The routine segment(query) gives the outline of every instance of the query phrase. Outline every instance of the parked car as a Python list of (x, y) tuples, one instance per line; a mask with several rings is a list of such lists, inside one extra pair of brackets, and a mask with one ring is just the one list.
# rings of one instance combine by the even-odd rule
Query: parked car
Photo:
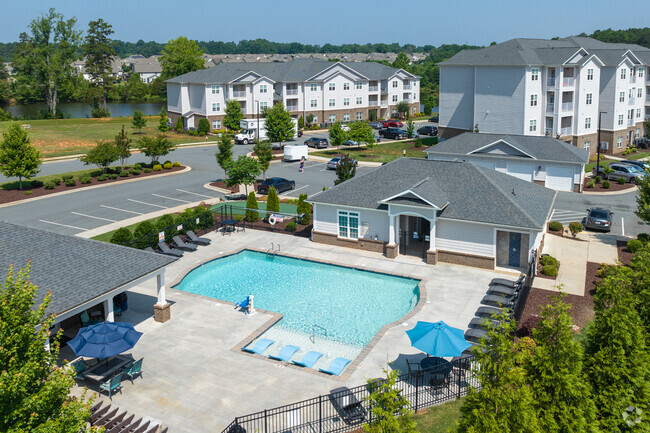
[(350, 127), (346, 124), (342, 124), (341, 127), (342, 130), (347, 132), (350, 131)]
[(391, 127), (400, 128), (404, 126), (404, 125), (401, 121), (395, 120), (391, 120), (387, 122), (387, 127)]
[(375, 121), (373, 122), (369, 122), (368, 125), (372, 127), (374, 129), (380, 129), (384, 126), (383, 125), (381, 122)]
[(650, 169), (650, 165), (648, 162), (639, 160), (624, 160), (619, 162), (639, 167), (640, 168), (645, 171), (649, 169)]
[(305, 140), (304, 144), (310, 147), (319, 148), (327, 148), (329, 145), (328, 139), (322, 138), (312, 137), (306, 140)]
[(391, 127), (389, 128), (384, 128), (379, 130), (379, 135), (382, 137), (392, 139), (398, 139), (406, 137), (407, 133), (405, 130), (398, 128)]
[(418, 134), (422, 135), (437, 136), (438, 134), (438, 127), (434, 126), (427, 125), (420, 128), (417, 131)]
[(384, 128), (388, 128), (389, 126), (390, 120), (382, 120), (378, 122), (382, 123), (381, 124), (383, 129)]
[(298, 138), (303, 136), (303, 132), (302, 130), (298, 130), (297, 135)]
[[(342, 157), (334, 157), (326, 164), (327, 169), (335, 170), (340, 162), (341, 158)], [(354, 166), (356, 166), (358, 165), (358, 161), (356, 160), (352, 160)]]
[(592, 229), (603, 230), (608, 232), (611, 230), (612, 216), (615, 214), (608, 209), (596, 208), (591, 209), (587, 209), (588, 214), (585, 220), (584, 227)]
[(439, 116), (434, 116), (427, 120), (430, 122), (435, 123), (439, 123)]
[(295, 181), (277, 177), (265, 179), (258, 187), (258, 194), (268, 194), (270, 187), (274, 187), (278, 194), (286, 191), (295, 189)]
[(636, 165), (632, 165), (620, 163), (612, 163), (608, 166), (615, 171), (606, 175), (602, 173), (605, 165), (601, 165), (600, 169), (600, 173), (596, 173), (597, 167), (594, 167), (593, 170), (594, 174), (602, 174), (606, 179), (611, 180), (616, 180), (619, 178), (624, 178), (626, 182), (637, 183), (637, 180), (642, 177), (645, 176), (645, 172), (642, 170), (637, 170)]
[(358, 146), (359, 144), (360, 143), (351, 139), (347, 139), (343, 144), (343, 145), (348, 146)]

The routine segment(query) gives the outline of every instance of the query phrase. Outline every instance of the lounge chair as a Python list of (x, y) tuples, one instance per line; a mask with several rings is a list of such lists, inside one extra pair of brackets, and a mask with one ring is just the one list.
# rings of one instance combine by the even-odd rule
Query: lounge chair
[(87, 310), (83, 311), (80, 315), (80, 319), (82, 323), (82, 327), (84, 327), (99, 323), (101, 322), (101, 320), (95, 319), (91, 319), (88, 314)]
[(121, 394), (121, 381), (122, 375), (120, 372), (109, 380), (101, 384), (100, 385), (100, 390), (107, 391), (109, 394), (109, 399), (113, 400), (112, 399), (112, 392), (119, 389)]
[(303, 357), (301, 361), (297, 361), (293, 360), (291, 361), (292, 363), (303, 367), (310, 368), (324, 355), (320, 352), (314, 351), (308, 351)]
[(281, 361), (289, 362), (289, 361), (294, 354), (299, 350), (299, 347), (292, 345), (285, 345), (278, 355), (269, 355), (268, 354), (269, 358)]
[(187, 251), (195, 251), (198, 247), (197, 245), (184, 242), (180, 237), (180, 236), (177, 235), (173, 237), (173, 239), (174, 245), (179, 249)]
[(490, 294), (496, 294), (506, 296), (513, 296), (519, 293), (521, 286), (520, 286), (513, 288), (509, 288), (504, 286), (496, 285), (491, 285), (488, 290), (489, 295)]
[(475, 341), (479, 341), (482, 338), (490, 339), (487, 331), (480, 329), (474, 328), (470, 328), (464, 334), (466, 339), (470, 339)]
[(493, 304), (496, 306), (510, 306), (514, 304), (517, 298), (517, 296), (506, 297), (498, 295), (485, 295), (480, 303), (489, 305)]
[(270, 346), (275, 343), (275, 341), (268, 339), (259, 339), (256, 344), (251, 348), (246, 347), (242, 348), (243, 351), (256, 354), (260, 354), (260, 355)]
[(75, 370), (75, 379), (85, 381), (85, 376), (82, 374), (85, 372), (86, 368), (86, 364), (83, 358), (79, 358), (71, 363), (71, 365)]
[(184, 256), (182, 251), (170, 248), (167, 244), (163, 242), (158, 242), (158, 247), (162, 254), (163, 254), (176, 257), (180, 257)]
[(188, 230), (186, 234), (188, 238), (188, 242), (198, 245), (200, 245), (205, 246), (210, 244), (211, 240), (207, 238), (202, 237), (198, 237), (192, 230)]
[(133, 383), (133, 378), (139, 375), (140, 377), (142, 374), (142, 366), (143, 358), (141, 358), (133, 363), (130, 367), (123, 371), (124, 374), (128, 376), (131, 382)]
[(364, 421), (367, 413), (366, 410), (361, 403), (348, 387), (340, 387), (330, 391), (329, 397), (337, 412), (347, 424), (358, 424)]
[(330, 365), (327, 369), (318, 369), (322, 372), (336, 376), (340, 375), (345, 368), (351, 361), (351, 360), (342, 357), (338, 357), (333, 360)]
[(483, 317), (480, 318), (476, 317), (478, 318), (473, 318), (470, 322), (469, 326), (473, 328), (477, 328), (486, 329), (492, 326), (496, 326), (499, 322), (498, 321)]
[(498, 315), (505, 311), (506, 311), (510, 314), (512, 314), (512, 310), (506, 306), (502, 308), (489, 306), (481, 306), (483, 307), (479, 307), (475, 314), (480, 317), (490, 317), (494, 314)]
[(490, 285), (499, 285), (512, 288), (516, 286), (522, 285), (525, 278), (525, 275), (521, 275), (516, 281), (508, 280), (510, 279), (499, 278), (495, 278), (491, 281)]

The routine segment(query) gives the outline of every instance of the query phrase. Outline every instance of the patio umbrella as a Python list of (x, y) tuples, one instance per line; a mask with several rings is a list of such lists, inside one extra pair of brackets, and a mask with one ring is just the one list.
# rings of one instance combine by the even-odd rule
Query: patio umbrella
[(67, 343), (77, 356), (82, 356), (98, 358), (106, 358), (117, 355), (132, 348), (143, 334), (135, 330), (133, 324), (129, 322), (105, 322), (85, 327), (80, 329), (76, 337)]
[(418, 321), (416, 325), (413, 329), (406, 331), (406, 333), (410, 339), (412, 346), (428, 354), (438, 357), (448, 357), (461, 355), (463, 351), (472, 345), (464, 339), (464, 332), (460, 329), (451, 327), (442, 321), (433, 323)]

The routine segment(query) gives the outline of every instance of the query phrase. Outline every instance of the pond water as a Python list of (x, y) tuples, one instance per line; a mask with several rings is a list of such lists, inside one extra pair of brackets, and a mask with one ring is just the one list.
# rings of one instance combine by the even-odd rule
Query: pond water
[[(111, 112), (111, 117), (131, 116), (135, 110), (140, 110), (146, 115), (155, 115), (159, 113), (162, 106), (166, 105), (164, 102), (150, 103), (107, 102), (107, 109)], [(39, 110), (47, 110), (46, 103), (33, 103), (35, 104), (4, 105), (0, 105), (3, 110), (11, 112), (15, 116), (24, 116), (30, 118), (38, 118)], [(91, 107), (89, 103), (85, 102), (76, 102), (72, 103), (61, 103), (57, 104), (57, 111), (60, 110), (67, 116), (74, 118), (82, 118), (91, 117)]]

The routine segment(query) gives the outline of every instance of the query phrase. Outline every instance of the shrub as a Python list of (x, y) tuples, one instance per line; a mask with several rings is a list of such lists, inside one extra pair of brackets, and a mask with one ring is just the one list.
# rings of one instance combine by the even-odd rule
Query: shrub
[(60, 185), (62, 181), (60, 178), (52, 178), (51, 181), (56, 186)]
[(589, 181), (586, 186), (588, 187), (586, 188), (595, 188), (595, 183), (592, 179), (592, 181)]
[[(251, 209), (258, 209), (258, 204), (257, 199), (255, 194), (252, 190), (247, 197), (246, 208)], [(254, 211), (246, 210), (246, 220), (250, 222), (255, 222), (259, 220), (259, 213)]]
[(626, 183), (626, 182), (625, 178), (621, 177), (617, 178), (617, 180), (618, 184), (622, 185)]
[(141, 171), (137, 169), (132, 169), (128, 172), (132, 175), (136, 176), (141, 174)]
[(125, 227), (122, 227), (117, 230), (110, 239), (110, 243), (120, 245), (125, 245), (133, 239), (133, 235), (129, 229)]
[(193, 209), (194, 216), (199, 218), (199, 228), (204, 229), (212, 227), (214, 224), (213, 212), (200, 205)]
[(603, 278), (607, 277), (607, 276), (611, 270), (615, 268), (617, 266), (606, 264), (608, 263), (601, 263), (596, 274), (597, 277)]
[(293, 221), (291, 221), (286, 224), (285, 229), (286, 230), (291, 232), (295, 232), (297, 229), (297, 223)]
[(601, 176), (595, 176), (594, 179), (595, 183), (599, 184), (599, 182), (600, 184), (602, 180)]
[(233, 218), (235, 220), (238, 222), (241, 222), (244, 218), (244, 216), (242, 215), (234, 215)]
[(150, 168), (144, 168), (144, 173), (151, 173), (152, 171), (152, 169)]
[(107, 181), (108, 176), (104, 174), (102, 175), (97, 177), (97, 180), (101, 182), (105, 181), (106, 179)]
[(556, 258), (552, 256), (548, 255), (550, 256), (542, 256), (540, 260), (542, 266), (549, 266), (547, 265), (558, 267), (558, 262)]
[(44, 187), (46, 190), (50, 190), (54, 189), (57, 185), (53, 180), (49, 180), (44, 183)]
[(172, 168), (172, 163), (168, 162), (167, 162), (163, 165), (164, 169), (169, 170)]
[(210, 131), (210, 124), (207, 118), (201, 118), (198, 123), (197, 132), (198, 130), (199, 135), (203, 136)]
[(165, 214), (157, 220), (156, 224), (156, 228), (158, 232), (165, 231), (165, 240), (170, 242), (172, 238), (178, 234), (176, 222), (174, 216), (171, 214)]
[(549, 230), (552, 231), (562, 231), (564, 227), (563, 226), (561, 222), (555, 221), (553, 221), (549, 223)]
[(558, 273), (558, 268), (552, 265), (547, 265), (542, 267), (542, 274), (547, 276), (556, 277)]
[(89, 173), (85, 175), (81, 176), (80, 179), (79, 178), (81, 184), (90, 184), (92, 180), (92, 178)]
[(311, 205), (306, 202), (307, 198), (307, 194), (300, 194), (297, 206), (297, 213), (304, 215), (298, 219), (298, 222), (303, 225), (308, 225), (311, 220)]
[(579, 222), (571, 222), (569, 225), (569, 229), (573, 237), (576, 237), (577, 234), (583, 231), (583, 225)]
[(90, 172), (90, 176), (93, 177), (97, 177), (103, 174), (103, 171), (101, 170), (94, 170)]
[(610, 187), (610, 182), (607, 180), (605, 180), (604, 182), (603, 180), (602, 187), (605, 189), (609, 189)]
[(73, 178), (67, 178), (69, 179), (65, 179), (65, 185), (70, 187), (71, 186), (76, 186), (77, 180)]
[(627, 242), (627, 250), (632, 253), (636, 253), (644, 247), (644, 243), (641, 241), (637, 239), (632, 239)]
[(176, 161), (172, 163), (172, 166), (175, 167), (181, 167), (181, 166), (180, 162)]
[(120, 171), (119, 176), (122, 177), (127, 177), (129, 176), (129, 172), (125, 170), (121, 170), (123, 171)]
[(157, 233), (155, 228), (153, 224), (149, 221), (142, 221), (135, 229), (133, 235), (134, 239), (137, 239), (137, 241), (133, 246), (137, 248), (143, 249), (149, 246), (153, 246), (157, 245), (158, 239)]
[(164, 161), (165, 166), (167, 164), (172, 164), (172, 161), (168, 160)]
[(112, 180), (113, 180), (117, 179), (118, 175), (114, 173), (110, 173), (112, 174), (108, 174), (108, 178)]
[(30, 195), (34, 192), (31, 190), (27, 190), (23, 193), (26, 195)]
[(646, 233), (639, 233), (641, 234), (637, 235), (637, 239), (641, 241), (641, 242), (648, 243), (650, 240), (650, 234)]
[(162, 165), (158, 164), (157, 164), (153, 166), (153, 171), (162, 171)]
[(136, 163), (133, 168), (137, 170), (141, 170), (143, 167), (144, 166), (140, 163)]
[(61, 176), (61, 177), (64, 182), (68, 180), (73, 179), (74, 176), (70, 174), (65, 174)]
[(33, 188), (38, 188), (43, 186), (44, 185), (43, 181), (39, 180), (33, 180), (31, 181), (30, 182), (30, 187)]
[[(280, 210), (279, 203), (279, 199), (277, 195), (277, 193), (274, 187), (270, 187), (268, 193), (268, 195), (266, 205), (266, 210), (269, 212), (279, 212)], [(266, 218), (269, 218), (267, 217), (271, 214), (267, 214)]]
[(199, 132), (198, 135), (202, 137), (206, 135), (205, 134), (204, 132)]

